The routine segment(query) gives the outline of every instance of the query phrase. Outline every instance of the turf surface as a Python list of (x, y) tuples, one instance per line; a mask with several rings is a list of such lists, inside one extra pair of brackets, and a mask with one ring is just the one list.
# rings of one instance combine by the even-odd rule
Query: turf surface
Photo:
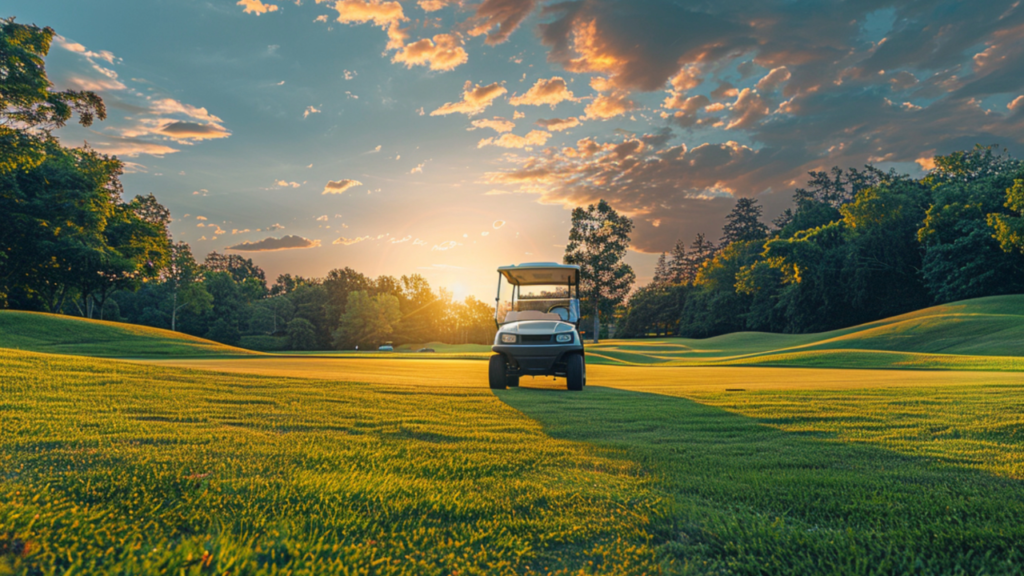
[[(1024, 562), (1024, 377), (1019, 372), (1017, 296), (968, 302), (825, 335), (733, 335), (707, 340), (612, 341), (589, 349), (588, 388), (580, 393), (566, 392), (563, 381), (523, 378), (522, 388), (488, 391), (480, 352), (464, 348), (431, 355), (256, 355), (169, 333), (41, 315), (0, 315), (0, 380), (0, 574), (878, 574), (1021, 574)], [(19, 346), (135, 359), (131, 361), (10, 350), (15, 328)]]
[(196, 357), (252, 355), (256, 353), (181, 333), (138, 325), (92, 320), (69, 316), (5, 310), (0, 312), (0, 347), (48, 353), (104, 357)]

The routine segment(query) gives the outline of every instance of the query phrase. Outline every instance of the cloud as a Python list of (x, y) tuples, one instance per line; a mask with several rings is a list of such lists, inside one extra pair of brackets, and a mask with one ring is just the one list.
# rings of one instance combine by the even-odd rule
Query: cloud
[(313, 106), (308, 106), (305, 110), (303, 114), (303, 118), (307, 118), (312, 114), (322, 113), (321, 112), (321, 110)]
[(280, 223), (276, 223), (267, 227), (266, 228), (267, 231), (275, 231), (280, 230), (285, 228), (284, 226), (279, 224)]
[(738, 128), (750, 128), (757, 122), (769, 114), (770, 110), (766, 101), (756, 92), (748, 88), (744, 88), (739, 94), (736, 101), (731, 107), (733, 118), (726, 127), (727, 131)]
[(1024, 106), (1024, 96), (1018, 96), (1007, 105), (1008, 110), (1014, 111)]
[(177, 152), (180, 150), (158, 143), (148, 142), (141, 139), (110, 136), (104, 136), (100, 139), (91, 141), (89, 145), (101, 153), (117, 156), (137, 157), (142, 154), (159, 157)]
[(637, 107), (636, 103), (629, 98), (627, 93), (623, 92), (616, 92), (606, 95), (602, 94), (595, 97), (593, 101), (586, 106), (585, 111), (585, 118), (606, 120), (636, 109)]
[(425, 38), (413, 43), (404, 46), (392, 57), (392, 62), (402, 63), (411, 68), (416, 65), (428, 66), (430, 70), (443, 71), (449, 71), (468, 61), (468, 54), (462, 46), (461, 38), (451, 34), (439, 34), (434, 36), (432, 40)]
[(446, 251), (454, 248), (462, 244), (453, 240), (449, 240), (435, 245), (431, 249), (431, 251)]
[(319, 221), (328, 221), (329, 219), (330, 218), (326, 215), (323, 215), (318, 217), (314, 220)]
[[(392, 25), (406, 20), (401, 4), (397, 1), (381, 2), (376, 0), (372, 1), (356, 0), (337, 0), (333, 5), (339, 14), (337, 21), (342, 23), (353, 24), (358, 24), (370, 22), (383, 28), (387, 28)], [(327, 0), (316, 0), (320, 3)]]
[(422, 174), (426, 163), (425, 162), (419, 164), (410, 170), (410, 174), (414, 174), (418, 173)]
[(540, 106), (545, 104), (554, 109), (557, 104), (564, 101), (576, 102), (573, 94), (569, 89), (564, 79), (560, 77), (554, 77), (548, 80), (540, 79), (523, 95), (511, 97), (508, 102), (513, 106), (528, 105)]
[(477, 6), (474, 15), (467, 21), (468, 33), (472, 36), (486, 35), (486, 45), (495, 45), (505, 42), (511, 34), (534, 9), (537, 4), (536, 0), (485, 0)]
[(471, 116), (481, 113), (492, 104), (494, 100), (507, 92), (507, 88), (496, 82), (485, 86), (473, 85), (469, 80), (464, 84), (462, 101), (447, 103), (430, 113), (431, 116), (446, 115), (456, 113), (461, 113)]
[(578, 126), (581, 124), (578, 118), (574, 117), (570, 117), (565, 119), (560, 119), (556, 118), (552, 119), (541, 119), (536, 121), (535, 124), (549, 131), (561, 131)]
[(371, 239), (371, 236), (363, 236), (352, 238), (340, 237), (332, 242), (332, 244), (337, 245), (344, 245), (346, 246), (351, 245)]
[(271, 4), (266, 4), (259, 0), (239, 0), (236, 5), (244, 7), (243, 13), (250, 14), (250, 13), (255, 14), (258, 16), (264, 13), (278, 11), (278, 6)]
[(499, 117), (495, 117), (491, 119), (485, 119), (475, 120), (471, 122), (472, 126), (470, 129), (489, 128), (501, 133), (508, 132), (515, 128), (515, 123), (504, 118)]
[(325, 186), (322, 195), (333, 194), (341, 194), (353, 187), (362, 185), (361, 182), (351, 179), (344, 179), (336, 181), (329, 181)]
[(525, 136), (520, 136), (510, 133), (506, 133), (497, 138), (487, 138), (479, 141), (478, 148), (482, 148), (488, 146), (496, 146), (506, 148), (526, 148), (534, 146), (543, 146), (552, 135), (548, 132), (537, 130), (533, 130)]
[(492, 227), (496, 230), (501, 228), (507, 223), (503, 220), (496, 220), (492, 223)]
[(206, 124), (183, 121), (163, 121), (158, 126), (153, 129), (153, 133), (163, 135), (178, 141), (219, 139), (229, 137), (232, 133), (221, 126), (212, 123)]
[(110, 64), (114, 64), (115, 60), (119, 60), (113, 53), (105, 50), (97, 51), (91, 51), (81, 44), (69, 41), (64, 37), (57, 35), (54, 41), (57, 46), (66, 50), (80, 54), (91, 60), (99, 59), (105, 61)]
[(462, 0), (418, 0), (418, 6), (426, 12), (432, 12), (440, 10), (450, 5), (460, 5)]
[(302, 185), (294, 181), (290, 182), (285, 180), (275, 180), (275, 184), (280, 187), (288, 187), (297, 188)]
[(792, 76), (791, 72), (784, 66), (773, 69), (758, 82), (756, 86), (758, 91), (765, 93), (769, 92), (773, 92), (781, 85), (789, 80)]
[[(280, 238), (270, 237), (254, 242), (246, 241), (236, 245), (228, 247), (227, 250), (249, 252), (281, 251), (282, 250), (301, 249), (319, 247), (321, 244), (320, 240), (311, 240), (303, 237), (292, 235), (287, 235)], [(217, 233), (223, 233), (221, 230)]]

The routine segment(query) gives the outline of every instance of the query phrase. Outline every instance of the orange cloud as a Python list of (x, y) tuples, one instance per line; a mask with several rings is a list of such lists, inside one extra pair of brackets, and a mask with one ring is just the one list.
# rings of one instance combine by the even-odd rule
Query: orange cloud
[[(256, 242), (252, 242), (246, 241), (236, 245), (228, 247), (227, 250), (238, 251), (250, 251), (254, 252), (275, 251), (318, 247), (322, 244), (320, 240), (311, 240), (303, 237), (291, 235), (287, 235), (281, 238), (269, 237)], [(216, 234), (222, 234), (225, 232), (218, 228)]]
[(515, 123), (504, 118), (499, 117), (495, 117), (492, 119), (482, 119), (472, 121), (472, 129), (483, 128), (489, 128), (501, 133), (509, 132), (515, 127)]
[(351, 179), (343, 179), (338, 181), (329, 181), (325, 186), (322, 195), (333, 194), (342, 194), (349, 189), (356, 186), (362, 186), (361, 182)]
[(495, 45), (505, 42), (511, 34), (529, 14), (533, 11), (537, 4), (536, 0), (484, 0), (476, 9), (474, 16), (467, 22), (469, 35), (474, 36), (487, 35), (486, 45)]
[(574, 117), (570, 117), (565, 119), (542, 119), (537, 121), (536, 125), (540, 126), (545, 129), (551, 131), (560, 131), (575, 127), (581, 124), (578, 118)]
[(351, 238), (341, 237), (333, 241), (332, 244), (337, 245), (343, 245), (347, 246), (351, 245), (371, 239), (371, 236), (362, 236), (360, 237)]
[(494, 100), (507, 92), (505, 87), (496, 82), (486, 86), (474, 85), (468, 80), (464, 86), (462, 101), (447, 103), (430, 113), (431, 116), (446, 115), (456, 113), (461, 113), (471, 116), (481, 113), (492, 104)]
[(478, 144), (478, 148), (482, 148), (488, 146), (497, 146), (505, 148), (516, 148), (521, 149), (534, 146), (543, 146), (552, 135), (548, 132), (537, 130), (533, 130), (525, 136), (520, 136), (509, 133), (504, 134), (498, 138), (488, 138), (481, 140)]
[(444, 71), (449, 71), (468, 61), (468, 54), (462, 47), (462, 41), (456, 36), (449, 34), (434, 35), (433, 40), (425, 38), (405, 46), (393, 57), (392, 62), (402, 63), (411, 68), (416, 65), (427, 65), (431, 70)]
[(772, 92), (777, 89), (780, 85), (788, 81), (792, 75), (790, 71), (784, 66), (773, 69), (757, 83), (756, 87), (759, 91), (766, 92)]
[(590, 119), (600, 119), (604, 120), (618, 116), (637, 108), (636, 103), (629, 99), (628, 94), (624, 92), (615, 92), (608, 95), (599, 95), (590, 103), (585, 107), (585, 118)]
[(418, 0), (418, 6), (426, 12), (432, 12), (440, 10), (449, 5), (460, 5), (462, 0)]
[(769, 107), (762, 97), (757, 92), (747, 88), (740, 91), (736, 101), (732, 106), (732, 111), (734, 118), (726, 127), (727, 130), (738, 128), (749, 128), (770, 113)]
[[(406, 20), (401, 4), (397, 1), (381, 2), (377, 0), (366, 1), (362, 0), (337, 0), (333, 5), (339, 14), (337, 21), (342, 23), (357, 24), (371, 22), (386, 29), (391, 25)], [(328, 0), (317, 0), (318, 4)]]
[(258, 16), (264, 13), (278, 11), (278, 6), (271, 4), (266, 4), (259, 0), (240, 0), (235, 4), (244, 7), (243, 13), (247, 14), (252, 13)]
[(560, 77), (554, 77), (548, 80), (540, 79), (523, 95), (510, 98), (508, 102), (514, 106), (527, 105), (550, 105), (553, 110), (558, 103), (565, 101), (576, 101), (573, 94), (569, 89), (564, 79)]

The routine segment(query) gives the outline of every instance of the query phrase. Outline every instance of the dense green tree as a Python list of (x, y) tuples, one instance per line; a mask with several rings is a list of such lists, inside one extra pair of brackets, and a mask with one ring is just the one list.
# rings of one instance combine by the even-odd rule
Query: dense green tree
[(390, 294), (379, 294), (372, 296), (367, 291), (356, 291), (349, 294), (345, 313), (341, 316), (338, 328), (334, 335), (335, 347), (339, 349), (351, 347), (357, 345), (374, 348), (389, 340), (401, 319), (401, 312), (398, 299)]
[(572, 224), (564, 258), (564, 263), (579, 265), (581, 269), (581, 298), (592, 316), (593, 324), (593, 340), (596, 344), (599, 339), (601, 314), (610, 315), (616, 306), (622, 302), (629, 293), (635, 278), (632, 268), (622, 260), (629, 245), (633, 224), (629, 218), (618, 214), (606, 201), (602, 200), (596, 205), (575, 208), (572, 213)]
[(671, 282), (671, 274), (668, 261), (667, 260), (667, 254), (663, 251), (660, 255), (655, 267), (653, 278), (653, 284), (665, 284)]
[(215, 320), (207, 332), (204, 337), (210, 340), (233, 346), (237, 346), (240, 342), (241, 338), (240, 332), (236, 324), (232, 323), (229, 319), (222, 317)]
[(730, 214), (726, 218), (726, 223), (723, 229), (722, 245), (727, 245), (733, 242), (763, 241), (768, 236), (768, 227), (761, 220), (763, 209), (754, 198), (739, 198)]
[(682, 284), (692, 280), (692, 276), (689, 272), (689, 266), (688, 257), (684, 240), (679, 239), (674, 246), (669, 255), (668, 268), (668, 282), (671, 284)]
[(207, 255), (204, 261), (204, 267), (211, 272), (222, 272), (230, 274), (233, 279), (237, 282), (243, 282), (249, 279), (253, 279), (264, 285), (266, 291), (265, 281), (265, 272), (250, 259), (234, 254), (228, 255), (219, 253), (215, 251)]
[(1013, 252), (1024, 253), (1024, 180), (1016, 179), (1012, 187), (1007, 189), (1005, 206), (1016, 214), (1012, 216), (998, 213), (989, 214), (987, 218), (988, 223), (994, 231), (993, 236), (998, 242), (1001, 249), (1005, 252)]
[(190, 246), (184, 242), (173, 242), (170, 251), (170, 262), (163, 275), (163, 282), (170, 295), (168, 305), (170, 312), (171, 322), (170, 329), (176, 332), (178, 314), (185, 308), (195, 314), (202, 314), (212, 309), (213, 297), (207, 290), (203, 282), (204, 278), (200, 267), (193, 257)]
[(45, 70), (45, 60), (55, 34), (53, 29), (15, 23), (14, 17), (0, 20), (0, 174), (33, 169), (40, 165), (55, 144), (50, 132), (65, 125), (74, 113), (78, 113), (80, 125), (90, 126), (95, 119), (105, 120), (106, 111), (102, 100), (93, 92), (68, 90), (55, 92)]
[(289, 343), (289, 347), (294, 350), (311, 350), (316, 348), (318, 344), (318, 340), (315, 326), (310, 322), (304, 318), (295, 318), (287, 324), (287, 336)]

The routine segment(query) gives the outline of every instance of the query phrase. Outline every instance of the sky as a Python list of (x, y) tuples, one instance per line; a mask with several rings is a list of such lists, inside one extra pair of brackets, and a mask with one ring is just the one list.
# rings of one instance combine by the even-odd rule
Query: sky
[(284, 272), (317, 277), (345, 265), (371, 276), (419, 273), (458, 297), (493, 295), (500, 264), (562, 260), (573, 208), (605, 199), (636, 223), (628, 256), (641, 285), (651, 278), (658, 254), (702, 231), (715, 239), (737, 197), (757, 197), (768, 221), (785, 209), (810, 170), (871, 164), (921, 176), (935, 155), (992, 143), (1024, 158), (1024, 10), (1019, 1), (835, 0), (399, 0), (7, 0), (3, 15), (54, 29), (59, 36), (46, 61), (55, 87), (94, 90), (106, 101), (109, 118), (90, 127), (68, 126), (57, 133), (66, 145), (87, 145), (126, 161), (126, 195), (153, 193), (172, 213), (171, 231), (200, 257), (215, 250), (251, 257), (272, 279)]

